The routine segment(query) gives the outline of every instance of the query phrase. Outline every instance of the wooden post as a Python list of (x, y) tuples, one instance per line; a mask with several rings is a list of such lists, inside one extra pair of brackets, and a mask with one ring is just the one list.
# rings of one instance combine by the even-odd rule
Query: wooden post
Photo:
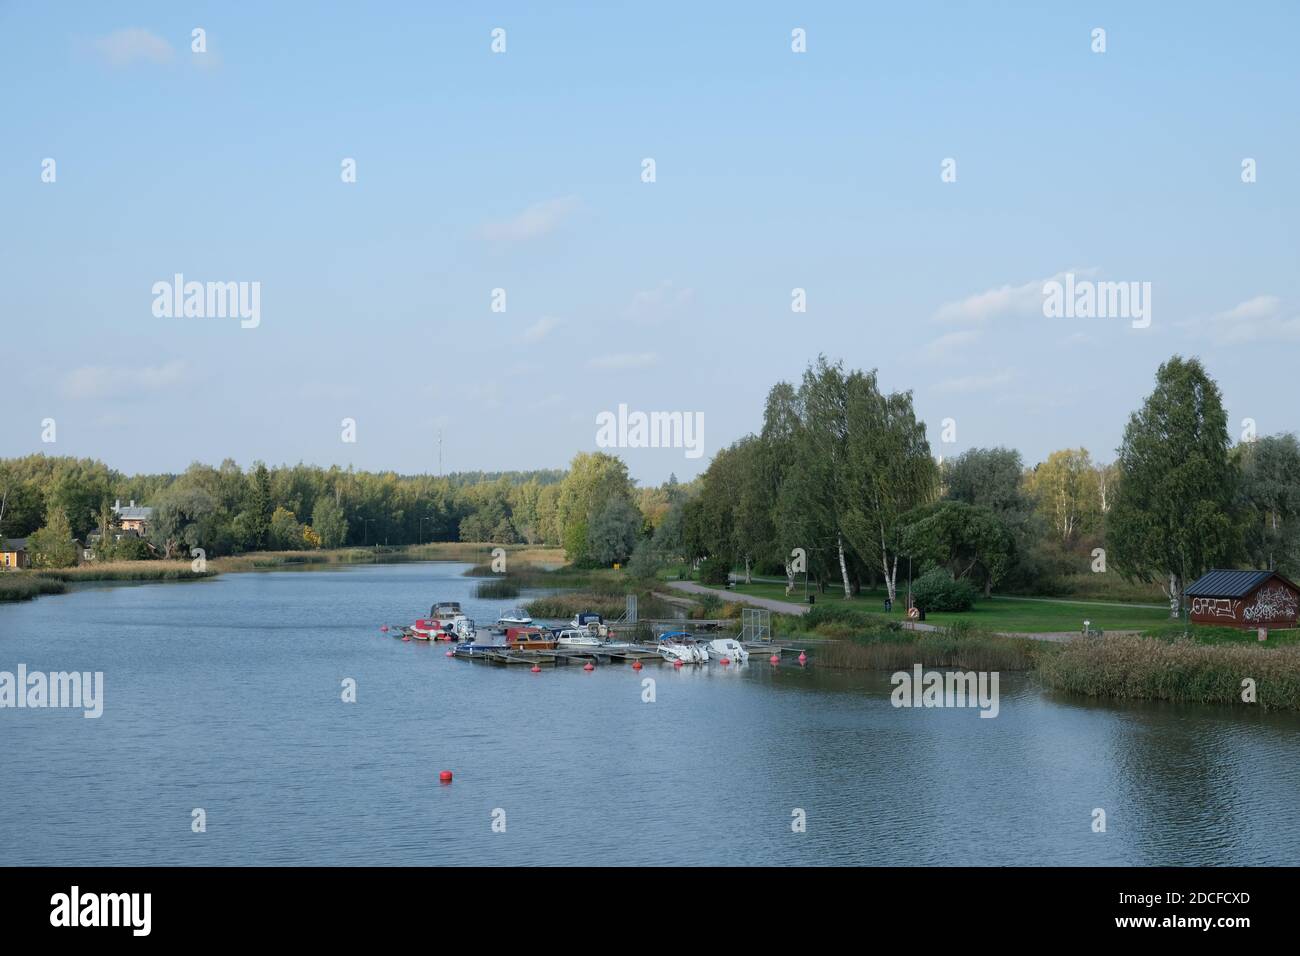
[(1268, 627), (1258, 627), (1258, 640), (1262, 642), (1267, 640), (1268, 634)]

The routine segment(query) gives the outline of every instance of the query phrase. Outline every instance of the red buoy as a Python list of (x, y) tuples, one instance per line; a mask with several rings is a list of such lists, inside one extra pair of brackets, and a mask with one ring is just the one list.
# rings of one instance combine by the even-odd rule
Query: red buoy
[(381, 632), (386, 633), (390, 630), (388, 625), (383, 625), (379, 628)]
[(440, 772), (439, 777), (440, 782), (445, 783), (443, 784), (452, 782), (453, 776), (452, 772), (448, 770), (444, 770)]
[(641, 670), (643, 666), (640, 660), (635, 660), (632, 665), (632, 670)]
[(728, 666), (731, 662), (729, 658), (724, 656), (719, 662), (724, 666)]
[(541, 669), (539, 665), (535, 663), (531, 669), (531, 673), (540, 673)]
[(408, 643), (411, 639), (409, 635), (403, 635), (402, 640)]
[(773, 665), (778, 665), (780, 662), (780, 658), (777, 654), (773, 654), (770, 658), (770, 663)]
[(676, 668), (680, 668), (683, 666), (683, 662), (680, 660), (675, 660), (673, 666)]
[(590, 661), (584, 665), (584, 671), (591, 672), (589, 671), (594, 671), (595, 667)]
[(445, 654), (446, 657), (452, 657), (454, 656), (454, 652), (452, 650), (448, 650)]

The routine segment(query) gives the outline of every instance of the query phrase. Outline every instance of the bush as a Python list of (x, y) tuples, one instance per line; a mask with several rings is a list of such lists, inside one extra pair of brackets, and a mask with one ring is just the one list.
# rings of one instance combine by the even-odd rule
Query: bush
[(712, 558), (705, 561), (700, 570), (700, 579), (703, 584), (715, 586), (725, 586), (729, 583), (730, 567), (726, 561), (716, 558)]
[(934, 569), (924, 574), (913, 582), (911, 591), (915, 605), (928, 613), (934, 611), (968, 611), (973, 607), (976, 596), (975, 588), (966, 580), (954, 580), (944, 569)]

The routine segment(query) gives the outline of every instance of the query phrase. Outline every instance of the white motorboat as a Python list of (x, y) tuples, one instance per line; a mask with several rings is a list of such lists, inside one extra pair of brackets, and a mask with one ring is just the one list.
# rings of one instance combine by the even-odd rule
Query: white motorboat
[(717, 660), (725, 658), (737, 663), (746, 663), (750, 653), (734, 638), (722, 638), (709, 641), (707, 645), (710, 658)]
[(669, 662), (680, 660), (684, 663), (706, 663), (709, 659), (709, 652), (706, 646), (700, 643), (685, 632), (672, 632), (661, 637), (657, 647), (658, 652)]
[(459, 642), (472, 642), (476, 639), (477, 633), (477, 629), (474, 621), (462, 614), (458, 614), (454, 619), (452, 626), (452, 631)]
[(565, 628), (559, 632), (557, 639), (557, 647), (566, 648), (586, 648), (601, 647), (605, 645), (605, 641), (596, 633), (586, 628)]
[(600, 615), (590, 612), (580, 612), (565, 626), (569, 629), (576, 630), (585, 630), (602, 639), (608, 637), (608, 628)]
[(500, 628), (515, 627), (524, 627), (532, 624), (532, 618), (523, 608), (512, 608), (503, 612), (497, 619), (496, 623)]

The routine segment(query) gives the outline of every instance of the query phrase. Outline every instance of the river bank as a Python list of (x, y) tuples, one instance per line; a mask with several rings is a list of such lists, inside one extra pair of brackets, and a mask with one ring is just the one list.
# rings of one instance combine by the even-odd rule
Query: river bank
[[(475, 593), (484, 598), (511, 598), (525, 591), (543, 592), (524, 602), (530, 614), (538, 618), (565, 619), (580, 611), (593, 611), (613, 620), (625, 611), (628, 594), (636, 594), (641, 618), (735, 619), (737, 632), (743, 608), (758, 605), (772, 611), (773, 631), (783, 638), (816, 640), (815, 660), (819, 666), (844, 670), (902, 670), (913, 665), (1027, 673), (1047, 689), (1084, 697), (1189, 702), (1300, 711), (1300, 636), (1295, 632), (1277, 632), (1268, 644), (1260, 644), (1252, 635), (1220, 628), (1194, 628), (1187, 632), (1167, 624), (1138, 633), (1110, 634), (1100, 639), (1042, 640), (1053, 635), (1002, 634), (962, 621), (907, 627), (897, 620), (835, 603), (810, 608), (787, 602), (772, 602), (683, 582), (636, 579), (613, 569), (576, 569), (565, 565), (559, 549), (450, 542), (416, 546), (304, 552), (265, 552), (213, 559), (202, 565), (187, 561), (140, 561), (0, 575), (0, 601), (17, 601), (61, 593), (76, 583), (193, 581), (228, 574), (428, 561), (460, 561), (471, 565), (465, 576), (481, 579)], [(493, 570), (494, 559), (507, 569), (503, 573)]]
[(499, 546), (489, 544), (454, 542), (437, 542), (423, 545), (359, 547), (309, 551), (268, 551), (198, 560), (150, 560), (88, 563), (66, 568), (0, 572), (0, 603), (29, 600), (39, 596), (64, 594), (69, 584), (100, 582), (162, 582), (202, 580), (219, 574), (321, 567), (344, 564), (398, 563), (441, 560), (476, 562), (490, 560), (499, 547), (508, 562), (512, 559), (527, 564), (563, 563), (563, 551), (520, 545)]

